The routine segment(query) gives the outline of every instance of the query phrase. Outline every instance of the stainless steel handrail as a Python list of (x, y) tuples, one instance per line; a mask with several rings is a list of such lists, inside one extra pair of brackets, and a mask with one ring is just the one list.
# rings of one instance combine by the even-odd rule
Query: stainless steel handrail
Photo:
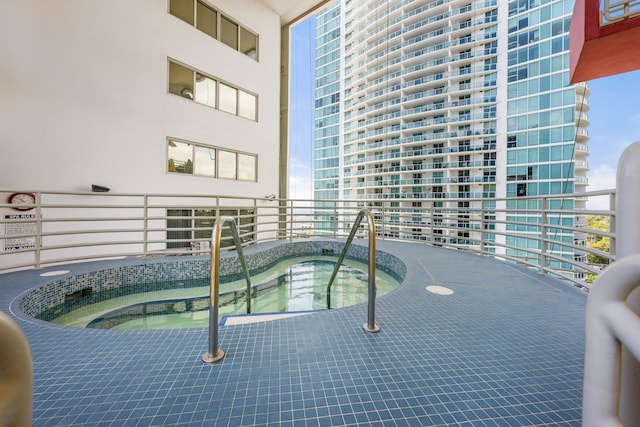
[(375, 323), (375, 295), (376, 291), (375, 280), (375, 261), (376, 251), (375, 238), (376, 234), (374, 217), (368, 209), (362, 209), (358, 214), (350, 233), (337, 262), (331, 277), (327, 286), (327, 308), (331, 308), (331, 288), (340, 267), (343, 261), (347, 251), (358, 229), (363, 218), (367, 217), (368, 227), (368, 235), (369, 239), (368, 250), (368, 316), (367, 322), (362, 327), (369, 332), (377, 332), (381, 329)]
[(226, 216), (216, 218), (213, 228), (211, 247), (211, 256), (210, 299), (209, 324), (209, 341), (208, 352), (202, 356), (203, 362), (210, 363), (214, 363), (220, 360), (224, 357), (224, 352), (218, 348), (218, 344), (219, 278), (220, 245), (222, 229), (225, 223), (229, 224), (242, 268), (244, 273), (247, 285), (247, 313), (251, 313), (251, 283), (239, 236), (234, 218)]

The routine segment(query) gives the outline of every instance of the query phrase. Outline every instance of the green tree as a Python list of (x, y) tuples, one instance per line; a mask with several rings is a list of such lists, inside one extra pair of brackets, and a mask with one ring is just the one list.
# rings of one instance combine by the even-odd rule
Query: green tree
[[(590, 248), (598, 250), (603, 252), (610, 253), (610, 238), (607, 236), (602, 236), (595, 234), (587, 234), (587, 244)], [(591, 215), (586, 218), (587, 226), (589, 230), (610, 231), (609, 217), (601, 215)], [(587, 256), (588, 262), (592, 264), (609, 265), (609, 259), (599, 255), (588, 253)]]

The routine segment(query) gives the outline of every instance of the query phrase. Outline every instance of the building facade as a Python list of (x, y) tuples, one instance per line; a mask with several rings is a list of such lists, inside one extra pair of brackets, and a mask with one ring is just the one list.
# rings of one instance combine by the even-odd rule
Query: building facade
[[(344, 50), (342, 87), (333, 110), (340, 110), (339, 121), (331, 121), (332, 129), (339, 130), (340, 161), (331, 162), (333, 176), (339, 177), (340, 197), (365, 201), (364, 205), (383, 209), (393, 226), (380, 232), (402, 239), (432, 240), (436, 244), (455, 239), (456, 243), (472, 245), (481, 240), (502, 239), (502, 248), (517, 256), (519, 245), (528, 246), (525, 229), (520, 240), (507, 242), (499, 233), (491, 233), (491, 224), (483, 230), (469, 226), (469, 212), (482, 210), (486, 219), (516, 215), (504, 211), (532, 202), (517, 197), (569, 193), (586, 189), (586, 120), (588, 88), (584, 85), (568, 85), (568, 28), (573, 3), (564, 1), (528, 2), (466, 1), (372, 1), (344, 0), (330, 7), (334, 10), (341, 8), (340, 45), (334, 51)], [(325, 105), (319, 105), (316, 97), (316, 128), (326, 127)], [(323, 184), (316, 168), (316, 198), (323, 199)], [(316, 134), (316, 167), (324, 139)], [(427, 224), (420, 212), (434, 212), (434, 222)], [(559, 220), (566, 225), (576, 218), (559, 215)], [(317, 90), (323, 89), (322, 73), (317, 74)], [(578, 207), (569, 203), (557, 209)], [(494, 200), (509, 197), (512, 201)]]
[(238, 194), (258, 197), (279, 192), (279, 131), (282, 16), (273, 10), (276, 5), (284, 9), (298, 5), (280, 0), (231, 2), (216, 0), (117, 1), (110, 2), (65, 0), (53, 3), (26, 0), (19, 2), (4, 2), (0, 8), (0, 31), (4, 40), (15, 41), (0, 45), (4, 78), (0, 85), (0, 113), (4, 119), (0, 137), (3, 159), (8, 159), (0, 170), (0, 187), (30, 190), (69, 191), (91, 191), (91, 184), (98, 184), (120, 193), (145, 192), (153, 193)]
[[(36, 218), (35, 211), (24, 212), (15, 204), (24, 197), (55, 205), (54, 197), (68, 197), (80, 204), (91, 203), (94, 191), (123, 195), (211, 195), (248, 197), (219, 213), (232, 217), (250, 233), (255, 225), (252, 217), (255, 204), (250, 199), (283, 194), (286, 189), (287, 135), (281, 129), (281, 116), (286, 121), (287, 103), (282, 90), (286, 85), (288, 61), (288, 26), (300, 15), (317, 6), (321, 0), (245, 0), (238, 2), (219, 0), (59, 1), (54, 3), (28, 0), (0, 3), (0, 36), (7, 42), (0, 44), (2, 79), (0, 83), (0, 151), (3, 162), (0, 172), (0, 216), (7, 220)], [(215, 212), (208, 205), (189, 208), (168, 208), (153, 215), (167, 220), (160, 225), (168, 230), (154, 249), (190, 248), (195, 240), (207, 238)], [(15, 251), (18, 264), (23, 242), (15, 248), (14, 239), (0, 240), (0, 252)], [(0, 224), (0, 235), (13, 235), (14, 224)], [(71, 218), (80, 214), (65, 212)]]

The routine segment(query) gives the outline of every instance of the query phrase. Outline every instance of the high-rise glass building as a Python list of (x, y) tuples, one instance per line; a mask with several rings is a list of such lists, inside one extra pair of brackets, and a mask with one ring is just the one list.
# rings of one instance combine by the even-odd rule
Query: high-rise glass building
[[(380, 232), (392, 237), (440, 242), (455, 239), (457, 244), (473, 244), (484, 236), (486, 240), (502, 239), (500, 249), (517, 257), (520, 248), (531, 247), (526, 233), (540, 233), (539, 227), (523, 227), (521, 236), (508, 241), (490, 226), (483, 231), (469, 226), (469, 212), (482, 209), (488, 221), (495, 216), (536, 224), (541, 218), (519, 218), (516, 209), (533, 205), (541, 212), (540, 202), (517, 197), (569, 193), (586, 189), (586, 180), (588, 87), (568, 85), (569, 54), (568, 31), (574, 1), (515, 0), (510, 2), (455, 0), (418, 1), (406, 0), (367, 1), (361, 0), (342, 0), (319, 12), (317, 25), (316, 86), (315, 200), (357, 199), (372, 207), (383, 206), (392, 226)], [(557, 214), (559, 225), (572, 225), (579, 217)], [(573, 241), (577, 237), (558, 230), (548, 238)], [(580, 203), (573, 200), (547, 208), (573, 210)], [(434, 220), (427, 227), (420, 212), (434, 213)], [(561, 256), (575, 257), (574, 251)]]
[[(516, 198), (507, 202), (508, 221), (538, 222), (538, 218), (525, 218), (516, 211), (524, 207), (539, 211), (543, 208), (539, 200), (518, 200), (517, 197), (553, 194), (568, 194), (586, 190), (587, 163), (588, 89), (586, 84), (569, 85), (569, 29), (574, 1), (550, 1), (529, 0), (508, 2), (508, 35), (506, 40), (507, 66), (506, 82), (501, 81), (499, 90), (503, 97), (506, 88), (506, 115), (507, 119), (506, 138), (506, 196)], [(579, 244), (585, 239), (561, 227), (574, 226), (585, 218), (561, 212), (584, 208), (584, 201), (578, 198), (552, 202), (547, 208), (558, 212), (549, 213), (551, 223), (560, 225), (548, 237), (553, 240)], [(507, 245), (514, 247), (527, 247), (530, 241), (525, 236), (530, 233), (540, 233), (535, 227), (518, 231), (522, 237), (507, 238)], [(555, 247), (555, 252), (565, 259), (587, 257), (579, 251), (567, 251), (565, 246), (564, 252)], [(569, 270), (572, 266), (568, 263), (556, 260), (549, 263), (552, 268)], [(511, 255), (525, 256), (524, 252), (511, 248)]]
[(336, 2), (321, 10), (316, 17), (316, 44), (315, 67), (316, 85), (315, 89), (314, 152), (314, 196), (317, 208), (326, 207), (328, 212), (319, 214), (320, 226), (332, 231), (337, 225), (337, 219), (333, 213), (332, 204), (322, 201), (332, 201), (340, 198), (339, 190), (341, 149), (340, 138), (342, 126), (341, 117), (341, 89), (343, 69), (341, 59), (341, 52), (343, 48), (341, 33), (340, 2)]

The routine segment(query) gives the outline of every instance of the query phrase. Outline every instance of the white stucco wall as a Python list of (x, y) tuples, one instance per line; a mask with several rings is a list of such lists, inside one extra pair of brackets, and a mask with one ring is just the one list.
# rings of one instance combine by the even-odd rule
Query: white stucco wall
[[(89, 191), (92, 183), (106, 186), (119, 193), (174, 193), (238, 195), (261, 197), (278, 191), (280, 35), (280, 16), (257, 0), (219, 0), (209, 2), (238, 23), (259, 35), (259, 63), (217, 41), (168, 13), (167, 0), (20, 0), (0, 2), (0, 189), (65, 191)], [(166, 140), (167, 136), (258, 155), (258, 182), (245, 182), (166, 173)], [(174, 59), (258, 95), (258, 123), (229, 114), (168, 93), (167, 58)]]

